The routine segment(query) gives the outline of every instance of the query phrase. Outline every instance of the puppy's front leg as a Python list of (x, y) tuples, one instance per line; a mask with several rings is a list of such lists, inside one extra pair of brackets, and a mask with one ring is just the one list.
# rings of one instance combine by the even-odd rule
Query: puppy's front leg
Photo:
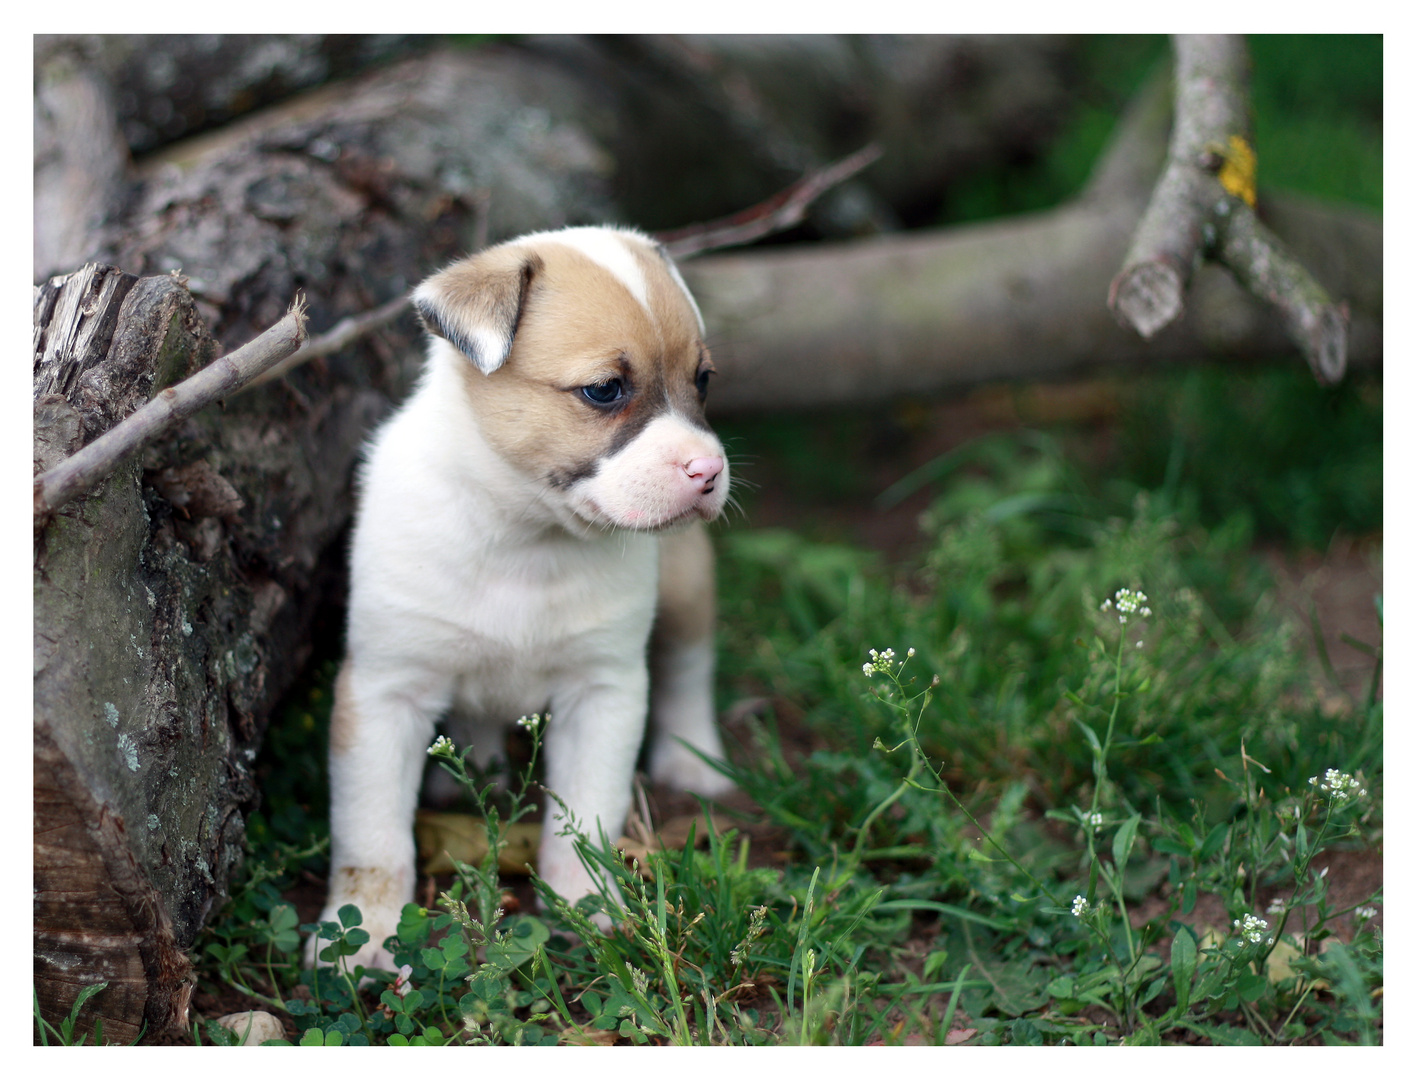
[[(578, 829), (594, 844), (598, 844), (602, 829), (612, 842), (620, 837), (630, 805), (634, 767), (645, 724), (648, 677), (643, 663), (633, 668), (596, 667), (594, 685), (569, 687), (553, 695), (550, 722), (545, 739), (546, 786), (565, 803)], [(546, 806), (539, 857), (539, 875), (559, 894), (571, 902), (600, 889), (600, 881), (583, 866), (575, 851), (573, 837), (561, 834), (566, 828), (565, 811), (553, 801)], [(598, 916), (596, 923), (608, 930), (610, 919)], [(607, 890), (612, 898), (618, 896), (612, 882)]]
[[(345, 903), (358, 905), (370, 941), (341, 964), (393, 970), (392, 957), (382, 944), (396, 930), (403, 905), (412, 900), (415, 877), (414, 819), (420, 782), (437, 716), (446, 708), (451, 697), (451, 681), (422, 673), (365, 673), (347, 660), (336, 682), (330, 734), (331, 856), (328, 899), (320, 920), (338, 921), (338, 911)], [(312, 937), (306, 945), (306, 964), (318, 964), (318, 950), (329, 944)]]

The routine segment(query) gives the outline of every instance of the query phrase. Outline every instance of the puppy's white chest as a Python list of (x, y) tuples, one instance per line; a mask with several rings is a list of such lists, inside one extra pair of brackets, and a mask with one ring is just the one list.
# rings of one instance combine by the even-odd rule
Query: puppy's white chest
[(473, 647), (502, 647), (518, 651), (551, 652), (565, 656), (599, 652), (626, 633), (648, 628), (653, 612), (657, 575), (658, 540), (652, 536), (619, 537), (592, 545), (585, 542), (497, 554), (493, 559), (458, 567), (458, 588), (446, 590), (441, 601), (445, 617)]

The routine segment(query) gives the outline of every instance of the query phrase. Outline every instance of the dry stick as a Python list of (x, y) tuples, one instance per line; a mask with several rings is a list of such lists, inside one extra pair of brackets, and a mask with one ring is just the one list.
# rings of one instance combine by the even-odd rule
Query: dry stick
[[(856, 174), (881, 156), (880, 148), (871, 143), (846, 158), (811, 173), (768, 200), (725, 218), (656, 235), (673, 259), (681, 259), (709, 250), (749, 243), (766, 235), (791, 228), (801, 221), (808, 206), (825, 192)], [(251, 381), (246, 390), (280, 378), (311, 359), (333, 353), (396, 317), (409, 305), (409, 295), (401, 296), (364, 315), (344, 319), (329, 331), (313, 339), (293, 355)], [(483, 191), (475, 195), (474, 252), (487, 245), (489, 192)]]
[(869, 144), (851, 155), (813, 172), (767, 200), (727, 217), (677, 230), (657, 233), (656, 237), (674, 259), (684, 259), (709, 250), (746, 244), (767, 235), (793, 227), (802, 220), (810, 204), (832, 187), (837, 186), (878, 159), (883, 151), (875, 144)]
[(1226, 266), (1249, 292), (1277, 306), (1289, 332), (1321, 384), (1339, 381), (1346, 368), (1348, 307), (1334, 302), (1278, 238), (1255, 215), (1254, 161), (1247, 108), (1247, 57), (1242, 37), (1221, 35), (1179, 35), (1175, 38), (1176, 70), (1175, 117), (1168, 162), (1134, 238), (1123, 269), (1112, 282), (1108, 303), (1121, 322), (1148, 338), (1179, 316), (1190, 274), (1202, 253)]
[(410, 306), (410, 294), (404, 294), (363, 315), (346, 318), (324, 333), (312, 339), (287, 358), (261, 373), (242, 388), (243, 392), (282, 377), (309, 360), (335, 353), (371, 331), (391, 321)]
[(34, 521), (37, 530), (65, 503), (90, 491), (127, 456), (213, 401), (227, 397), (260, 373), (294, 353), (306, 339), (305, 299), (299, 294), (285, 316), (279, 322), (245, 346), (214, 361), (178, 385), (166, 389), (107, 432), (34, 480)]
[(1112, 282), (1107, 302), (1121, 322), (1148, 339), (1176, 318), (1182, 310), (1184, 291), (1200, 253), (1207, 219), (1214, 204), (1226, 194), (1210, 165), (1216, 146), (1225, 147), (1232, 134), (1249, 141), (1248, 111), (1246, 107), (1247, 59), (1243, 38), (1236, 35), (1178, 35), (1175, 39), (1175, 109), (1168, 159), (1120, 272)]
[[(801, 222), (808, 207), (826, 191), (850, 178), (880, 157), (882, 150), (874, 144), (869, 144), (853, 154), (808, 175), (764, 202), (716, 221), (656, 234), (672, 258), (681, 259), (709, 250), (749, 243), (766, 235), (790, 228)], [(409, 304), (409, 295), (402, 295), (363, 315), (346, 318), (322, 335), (311, 340), (291, 356), (257, 376), (241, 389), (246, 390), (280, 378), (311, 359), (334, 353), (399, 315)], [(489, 193), (482, 191), (475, 196), (475, 251), (487, 244)]]
[(1298, 345), (1319, 384), (1334, 384), (1341, 380), (1346, 370), (1349, 311), (1346, 303), (1336, 304), (1276, 235), (1263, 225), (1243, 202), (1218, 216), (1216, 257), (1250, 293), (1277, 306), (1291, 339)]

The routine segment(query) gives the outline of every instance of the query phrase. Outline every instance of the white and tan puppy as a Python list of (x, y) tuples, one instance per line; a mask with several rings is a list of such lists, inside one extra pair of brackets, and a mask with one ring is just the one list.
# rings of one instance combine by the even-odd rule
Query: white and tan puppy
[[(591, 837), (620, 835), (651, 696), (647, 645), (656, 616), (651, 774), (656, 781), (713, 796), (730, 785), (683, 744), (723, 757), (713, 715), (713, 566), (703, 523), (721, 513), (729, 491), (729, 465), (702, 411), (711, 366), (699, 310), (664, 250), (640, 232), (595, 227), (532, 234), (456, 263), (421, 284), (414, 302), (431, 335), (425, 372), (413, 396), (374, 436), (365, 467), (353, 542), (346, 658), (336, 684), (330, 736), (332, 866), (325, 920), (346, 903), (358, 904), (372, 941), (348, 962), (390, 968), (382, 942), (394, 929), (415, 882), (413, 823), (420, 780), (436, 725), (450, 710), (481, 757), (500, 744), (502, 727), (529, 713), (550, 712), (544, 747), (546, 782)], [(552, 802), (543, 829), (538, 872), (561, 895), (573, 900), (594, 889)]]

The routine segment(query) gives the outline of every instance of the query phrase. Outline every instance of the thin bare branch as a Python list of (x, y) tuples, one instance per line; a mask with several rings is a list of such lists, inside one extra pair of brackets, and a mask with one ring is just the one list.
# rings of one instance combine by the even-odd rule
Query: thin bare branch
[(1306, 358), (1316, 379), (1325, 385), (1341, 381), (1347, 366), (1348, 311), (1345, 304), (1335, 304), (1283, 242), (1259, 221), (1254, 213), (1242, 205), (1219, 221), (1216, 257), (1250, 293), (1278, 307), (1288, 332)]
[(765, 236), (791, 228), (801, 222), (809, 206), (824, 193), (853, 176), (877, 160), (883, 152), (877, 144), (869, 144), (849, 156), (813, 172), (767, 200), (725, 218), (655, 234), (673, 259), (685, 259), (706, 251), (750, 243)]
[(325, 333), (309, 340), (297, 351), (250, 381), (241, 391), (241, 393), (281, 377), (310, 360), (337, 352), (373, 330), (390, 322), (409, 307), (409, 295), (405, 294), (387, 302), (370, 312), (342, 320)]
[(298, 296), (286, 314), (277, 324), (243, 347), (217, 359), (181, 383), (163, 391), (110, 430), (34, 480), (34, 516), (37, 529), (67, 502), (89, 492), (127, 456), (172, 428), (175, 424), (215, 401), (229, 396), (256, 376), (293, 354), (306, 339), (304, 296)]

